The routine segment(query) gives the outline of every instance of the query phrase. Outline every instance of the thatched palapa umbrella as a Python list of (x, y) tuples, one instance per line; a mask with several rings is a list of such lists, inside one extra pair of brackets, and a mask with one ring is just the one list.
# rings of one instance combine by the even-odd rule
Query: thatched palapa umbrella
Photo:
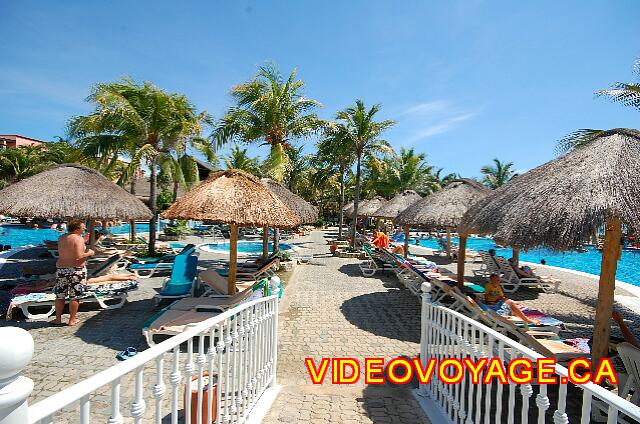
[(96, 170), (75, 164), (58, 165), (8, 186), (0, 191), (0, 213), (18, 217), (61, 218), (71, 218), (86, 219), (90, 221), (90, 245), (94, 243), (93, 220), (113, 218), (130, 219), (149, 219), (153, 214), (139, 199), (108, 179)]
[[(471, 206), (488, 195), (492, 191), (478, 182), (468, 179), (458, 179), (447, 184), (442, 190), (429, 195), (400, 213), (395, 221), (405, 227), (405, 256), (408, 252), (409, 226), (447, 227), (447, 249), (450, 256), (451, 242), (451, 229), (457, 227), (464, 215)], [(464, 279), (464, 265), (467, 233), (461, 232), (458, 259), (458, 284), (462, 286)]]
[(191, 190), (169, 207), (163, 214), (164, 218), (175, 219), (189, 219), (231, 224), (230, 239), (230, 261), (228, 283), (228, 293), (234, 293), (236, 289), (235, 285), (237, 264), (237, 231), (239, 226), (264, 227), (292, 227), (300, 224), (300, 218), (292, 211), (270, 190), (257, 177), (240, 170), (232, 169), (214, 173), (206, 180)]
[[(317, 208), (289, 190), (281, 184), (273, 180), (267, 178), (263, 178), (262, 181), (286, 206), (298, 216), (301, 224), (306, 224), (315, 222), (318, 218), (318, 208)], [(263, 255), (266, 259), (268, 255), (268, 227), (264, 227), (263, 240)], [(274, 249), (276, 249), (275, 236), (274, 234)]]
[(605, 225), (606, 230), (602, 261), (593, 341), (592, 364), (597, 364), (608, 352), (610, 319), (613, 307), (616, 269), (621, 250), (622, 223), (636, 231), (640, 230), (640, 131), (627, 129), (612, 129), (601, 134), (588, 144), (517, 177), (471, 208), (460, 225), (468, 231), (494, 234), (497, 239), (516, 247), (527, 248), (542, 246), (557, 250), (570, 249), (589, 239), (594, 229)]
[(344, 205), (343, 210), (345, 216), (350, 217), (353, 213), (354, 206), (354, 202), (353, 200)]
[(381, 205), (372, 215), (372, 216), (376, 218), (376, 229), (379, 229), (380, 219), (394, 219), (403, 211), (423, 198), (413, 190), (404, 190), (392, 198)]

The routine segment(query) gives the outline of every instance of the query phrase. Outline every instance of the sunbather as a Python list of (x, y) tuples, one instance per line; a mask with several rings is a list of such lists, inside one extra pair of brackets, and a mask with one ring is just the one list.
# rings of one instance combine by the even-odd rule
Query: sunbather
[(513, 269), (520, 278), (536, 278), (536, 277), (531, 268), (527, 266), (519, 267), (515, 265), (514, 260), (513, 258), (509, 258), (509, 263)]
[(521, 307), (514, 301), (505, 297), (501, 287), (499, 275), (495, 274), (491, 274), (488, 283), (485, 285), (484, 302), (477, 301), (478, 305), (484, 309), (491, 309), (501, 315), (512, 315), (519, 318), (525, 322), (537, 325), (541, 323), (538, 320), (529, 318), (521, 311)]

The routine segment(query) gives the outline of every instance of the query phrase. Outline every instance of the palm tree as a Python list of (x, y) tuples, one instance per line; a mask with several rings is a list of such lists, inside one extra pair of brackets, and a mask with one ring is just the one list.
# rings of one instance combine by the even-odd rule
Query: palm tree
[(356, 170), (354, 201), (354, 207), (353, 214), (354, 218), (351, 231), (352, 241), (352, 248), (355, 248), (355, 237), (359, 203), (360, 197), (362, 170), (362, 162), (363, 158), (374, 155), (378, 153), (390, 153), (392, 149), (388, 142), (379, 138), (384, 131), (395, 124), (393, 120), (375, 121), (375, 115), (380, 111), (380, 105), (374, 105), (367, 110), (363, 101), (358, 99), (355, 104), (342, 111), (338, 112), (336, 116), (338, 123), (333, 125), (329, 132), (337, 134), (342, 134), (346, 143), (348, 143), (355, 156)]
[(258, 142), (270, 145), (270, 152), (264, 164), (270, 177), (282, 183), (290, 162), (285, 150), (294, 139), (305, 137), (320, 131), (325, 123), (312, 111), (320, 106), (319, 102), (306, 98), (302, 92), (304, 85), (302, 80), (296, 79), (296, 68), (285, 81), (275, 65), (261, 66), (257, 75), (251, 80), (233, 87), (230, 92), (235, 104), (225, 114), (211, 136), (220, 145), (232, 140), (251, 143)]
[(261, 176), (259, 157), (251, 158), (246, 151), (249, 149), (243, 149), (236, 143), (231, 149), (229, 154), (223, 158), (226, 169), (239, 169), (257, 176)]
[(430, 179), (432, 171), (432, 167), (426, 162), (426, 154), (422, 153), (416, 154), (413, 147), (408, 150), (401, 146), (400, 155), (394, 154), (388, 157), (382, 159), (384, 172), (380, 176), (379, 187), (382, 195), (386, 197), (391, 197), (399, 192), (409, 189), (422, 192), (426, 181)]
[(158, 168), (164, 156), (171, 155), (177, 158), (186, 153), (189, 147), (198, 150), (208, 156), (212, 155), (213, 150), (209, 142), (199, 137), (204, 125), (213, 123), (207, 112), (197, 113), (194, 107), (184, 95), (169, 93), (148, 82), (137, 84), (128, 78), (117, 82), (96, 84), (86, 101), (96, 104), (92, 114), (72, 118), (68, 124), (69, 134), (76, 139), (85, 152), (105, 162), (115, 162), (121, 154), (129, 155), (132, 159), (123, 179), (130, 177), (140, 168), (142, 161), (146, 161), (150, 172), (150, 194), (149, 205), (154, 217), (150, 220), (149, 248), (150, 254), (155, 252), (157, 213), (157, 182)]
[(481, 172), (484, 176), (483, 180), (482, 182), (490, 188), (495, 189), (505, 184), (516, 175), (512, 168), (514, 163), (510, 162), (503, 163), (496, 158), (493, 161), (494, 165), (486, 165), (481, 168)]
[(353, 152), (346, 127), (334, 126), (335, 129), (326, 133), (323, 138), (317, 145), (317, 151), (314, 163), (318, 164), (317, 171), (314, 176), (315, 182), (325, 182), (335, 176), (339, 184), (339, 206), (338, 204), (339, 224), (338, 239), (342, 239), (342, 234), (344, 222), (345, 186), (347, 175), (351, 168), (355, 160)]
[[(617, 82), (608, 89), (595, 91), (596, 96), (601, 97), (606, 97), (615, 102), (620, 103), (626, 106), (630, 106), (640, 111), (640, 84), (636, 83), (631, 83)], [(601, 134), (605, 130), (593, 129), (579, 129), (562, 138), (558, 143), (556, 147), (557, 152), (561, 154), (582, 146), (588, 143)], [(633, 66), (634, 73), (640, 77), (640, 59), (637, 59)]]
[(297, 147), (293, 146), (288, 146), (285, 151), (288, 159), (289, 165), (286, 173), (285, 182), (289, 190), (295, 193), (298, 193), (298, 187), (305, 173), (309, 166), (310, 155), (305, 155), (303, 152), (304, 146), (302, 145)]
[(50, 157), (47, 157), (47, 153), (43, 145), (32, 145), (9, 149), (0, 150), (0, 178), (4, 180), (7, 184), (13, 183), (38, 173), (49, 167), (53, 162)]

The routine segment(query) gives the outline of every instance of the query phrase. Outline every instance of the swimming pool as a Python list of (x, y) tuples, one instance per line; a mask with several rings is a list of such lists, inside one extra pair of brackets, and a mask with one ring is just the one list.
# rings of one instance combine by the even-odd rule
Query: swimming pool
[[(65, 233), (49, 229), (32, 229), (20, 224), (2, 224), (0, 227), (0, 244), (5, 245), (9, 245), (13, 248), (30, 245), (37, 245), (42, 244), (44, 239), (51, 240), (56, 240)], [(107, 229), (114, 234), (129, 234), (129, 224), (123, 224)], [(149, 223), (136, 223), (136, 231), (141, 233), (149, 231)]]
[[(240, 241), (238, 244), (238, 253), (243, 254), (261, 254), (263, 251), (263, 246), (262, 242)], [(204, 244), (198, 247), (204, 251), (216, 252), (224, 252), (228, 253), (231, 245), (227, 242), (221, 243)], [(280, 250), (292, 252), (294, 250), (291, 245), (284, 243), (280, 243)], [(269, 242), (268, 248), (271, 253), (273, 250), (273, 244)]]
[[(542, 248), (532, 249), (528, 251), (520, 251), (519, 260), (535, 263), (539, 263), (543, 258), (547, 265), (565, 268), (597, 275), (600, 275), (601, 257), (601, 252), (592, 247), (587, 247), (588, 251), (583, 253), (575, 251), (558, 252)], [(628, 251), (623, 251), (617, 269), (616, 279), (635, 285), (640, 286), (640, 252)], [(498, 255), (508, 258), (512, 257), (512, 250), (508, 248), (496, 248), (494, 242), (487, 238), (467, 238), (467, 248), (473, 250), (482, 250), (495, 249)], [(432, 239), (419, 240), (420, 246), (438, 249), (437, 240)], [(459, 238), (452, 238), (453, 242), (457, 245)], [(416, 240), (412, 239), (410, 244), (415, 244)]]

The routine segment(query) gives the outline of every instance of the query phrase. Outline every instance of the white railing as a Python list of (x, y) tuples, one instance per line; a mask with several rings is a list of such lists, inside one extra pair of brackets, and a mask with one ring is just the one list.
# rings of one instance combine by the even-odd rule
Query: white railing
[[(429, 384), (421, 384), (417, 390), (418, 398), (426, 412), (434, 422), (465, 423), (526, 423), (530, 422), (564, 424), (571, 422), (587, 423), (600, 421), (609, 423), (624, 422), (640, 422), (640, 408), (632, 403), (593, 383), (574, 385), (570, 383), (562, 384), (559, 379), (568, 377), (568, 370), (563, 366), (555, 364), (555, 374), (559, 381), (557, 385), (536, 384), (534, 379), (532, 384), (503, 384), (496, 382), (487, 385), (470, 383), (470, 375), (466, 372), (459, 384), (443, 384), (435, 371)], [(422, 287), (421, 361), (424, 366), (430, 358), (435, 358), (438, 363), (447, 358), (478, 360), (482, 358), (498, 358), (506, 369), (510, 360), (524, 358), (534, 361), (544, 356), (459, 312), (431, 302), (429, 285), (425, 283)]]
[(79, 383), (28, 407), (28, 417), (25, 411), (30, 388), (22, 400), (14, 395), (26, 384), (34, 384), (17, 375), (28, 361), (15, 370), (12, 380), (3, 380), (2, 369), (3, 361), (0, 357), (0, 424), (47, 424), (61, 421), (86, 423), (99, 421), (113, 424), (125, 422), (164, 422), (193, 424), (245, 422), (259, 398), (268, 387), (275, 385), (277, 353), (278, 294), (246, 303), (200, 323), (134, 356)]

